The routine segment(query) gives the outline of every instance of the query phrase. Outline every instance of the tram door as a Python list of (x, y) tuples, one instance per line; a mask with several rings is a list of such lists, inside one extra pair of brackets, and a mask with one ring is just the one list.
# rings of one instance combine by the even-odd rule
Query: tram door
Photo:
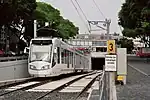
[(54, 67), (56, 65), (58, 57), (57, 59), (57, 48), (54, 48), (54, 51), (52, 61), (52, 67)]

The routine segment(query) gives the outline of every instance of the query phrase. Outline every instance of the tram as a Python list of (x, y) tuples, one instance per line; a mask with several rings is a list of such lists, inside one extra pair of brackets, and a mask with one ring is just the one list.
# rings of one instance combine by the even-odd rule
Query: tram
[(30, 41), (29, 53), (28, 62), (28, 71), (31, 76), (36, 77), (43, 77), (56, 76), (61, 74), (72, 73), (78, 71), (88, 71), (89, 69), (89, 59), (87, 58), (83, 55), (75, 51), (74, 48), (60, 39), (56, 38), (42, 37), (38, 37), (33, 39)]

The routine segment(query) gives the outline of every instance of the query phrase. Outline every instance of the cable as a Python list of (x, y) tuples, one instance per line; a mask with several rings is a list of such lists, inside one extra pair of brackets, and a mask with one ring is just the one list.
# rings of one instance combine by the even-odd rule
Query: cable
[(77, 4), (82, 13), (87, 21), (88, 21), (88, 19), (84, 13), (77, 0), (74, 1), (77, 3)]
[(104, 18), (105, 20), (106, 18), (98, 6), (95, 1), (96, 0), (93, 0), (93, 1), (95, 5), (98, 9), (101, 14)]
[(71, 0), (71, 2), (73, 5), (79, 16), (81, 20), (82, 20), (86, 27), (89, 32), (90, 32), (88, 27), (86, 23), (85, 24), (84, 20), (80, 14), (78, 10), (73, 1), (74, 0)]

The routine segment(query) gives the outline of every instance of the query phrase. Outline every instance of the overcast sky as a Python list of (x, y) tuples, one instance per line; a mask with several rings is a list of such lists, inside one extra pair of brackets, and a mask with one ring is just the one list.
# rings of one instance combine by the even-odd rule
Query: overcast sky
[[(88, 33), (87, 29), (85, 25), (81, 19), (80, 18), (77, 12), (71, 2), (71, 0), (39, 0), (42, 2), (46, 2), (50, 4), (54, 7), (60, 10), (61, 15), (65, 18), (69, 19), (71, 21), (77, 26), (79, 27), (80, 31), (80, 33)], [(111, 19), (111, 24), (110, 31), (111, 33), (116, 32), (120, 33), (121, 32), (119, 27), (118, 24), (118, 13), (121, 8), (121, 6), (124, 1), (125, 0), (95, 0), (95, 1), (102, 12), (106, 18)], [(98, 9), (94, 4), (93, 0), (77, 0), (85, 14), (89, 21), (90, 20), (105, 20), (104, 18)], [(78, 7), (75, 1), (76, 0), (72, 0), (74, 1), (74, 3), (80, 12), (81, 15), (82, 13)], [(83, 15), (84, 21), (88, 26), (88, 24), (85, 19)]]

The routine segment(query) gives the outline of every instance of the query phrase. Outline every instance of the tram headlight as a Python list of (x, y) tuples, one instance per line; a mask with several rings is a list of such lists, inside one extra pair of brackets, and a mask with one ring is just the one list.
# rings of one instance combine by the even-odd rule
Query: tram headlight
[(43, 70), (48, 69), (49, 69), (49, 65), (45, 65), (47, 66), (44, 66), (40, 69), (45, 69)]
[(30, 69), (36, 69), (36, 67), (32, 65), (30, 65)]

